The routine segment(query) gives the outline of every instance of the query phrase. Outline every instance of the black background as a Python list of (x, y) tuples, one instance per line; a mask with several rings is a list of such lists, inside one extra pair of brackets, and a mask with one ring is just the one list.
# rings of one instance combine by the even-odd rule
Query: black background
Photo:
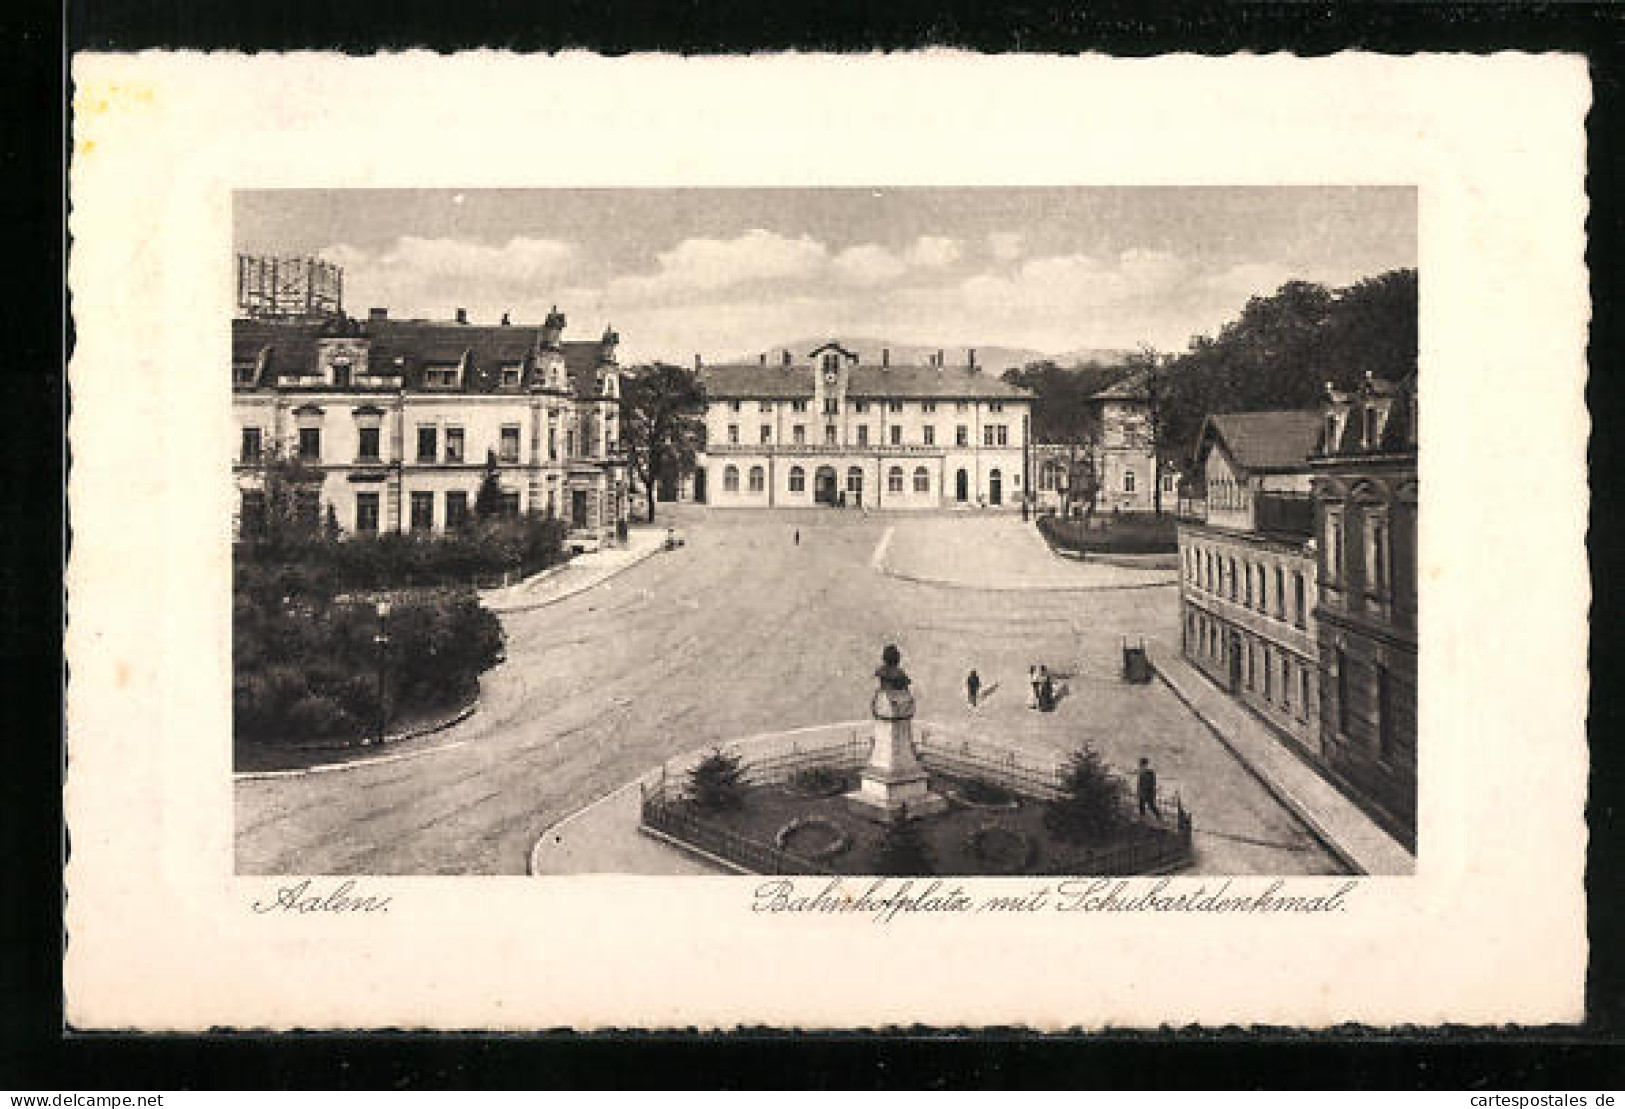
[[(538, 1087), (813, 1088), (1546, 1088), (1584, 1093), (1621, 1088), (1625, 991), (1620, 974), (1621, 869), (1614, 820), (1621, 784), (1620, 639), (1620, 516), (1617, 501), (1620, 407), (1621, 90), (1625, 11), (1598, 5), (1094, 4), (1086, 10), (1039, 4), (944, 3), (922, 4), (559, 3), (275, 2), (212, 5), (199, 0), (73, 0), (64, 11), (45, 3), (10, 3), (0, 15), (7, 185), (0, 204), (10, 249), (0, 316), (8, 342), (0, 372), (1, 547), (0, 706), (0, 1090)], [(337, 49), (359, 54), (402, 48), (712, 52), (909, 50), (936, 44), (992, 52), (1208, 53), (1559, 50), (1586, 54), (1591, 65), (1589, 262), (1595, 303), (1591, 351), (1593, 638), (1589, 1021), (1579, 1028), (1376, 1032), (1354, 1028), (1313, 1036), (1267, 1029), (1169, 1030), (1160, 1035), (1051, 1038), (917, 1029), (876, 1036), (795, 1036), (771, 1030), (722, 1036), (133, 1036), (65, 1033), (61, 1006), (62, 567), (66, 549), (63, 358), (72, 341), (63, 286), (48, 279), (64, 262), (66, 57), (81, 49)], [(1486, 649), (1518, 651), (1515, 628)], [(1516, 891), (1484, 890), (1485, 910)], [(1516, 588), (1515, 552), (1500, 552)], [(1486, 436), (1516, 436), (1516, 428), (1485, 428)]]

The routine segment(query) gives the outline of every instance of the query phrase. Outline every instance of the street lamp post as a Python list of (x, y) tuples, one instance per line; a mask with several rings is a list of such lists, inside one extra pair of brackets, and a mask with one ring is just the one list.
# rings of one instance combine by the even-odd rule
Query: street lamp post
[(387, 693), (387, 653), (389, 638), (387, 621), (391, 610), (391, 603), (387, 600), (378, 600), (375, 606), (378, 619), (378, 631), (374, 637), (377, 648), (377, 668), (379, 708), (378, 717), (377, 740), (380, 744), (384, 741), (388, 720)]

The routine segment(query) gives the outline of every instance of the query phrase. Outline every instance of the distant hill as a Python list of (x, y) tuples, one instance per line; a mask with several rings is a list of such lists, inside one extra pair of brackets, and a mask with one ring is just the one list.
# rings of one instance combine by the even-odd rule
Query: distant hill
[[(883, 350), (889, 350), (892, 363), (899, 365), (926, 365), (941, 348), (949, 365), (964, 365), (968, 360), (967, 348), (963, 346), (935, 346), (897, 342), (881, 338), (850, 336), (820, 336), (788, 342), (776, 342), (764, 348), (770, 364), (778, 364), (787, 348), (797, 362), (802, 361), (809, 352), (832, 340), (857, 353), (863, 364), (880, 364)], [(1082, 348), (1059, 355), (1050, 355), (1034, 349), (997, 346), (977, 346), (976, 351), (977, 364), (995, 374), (1047, 359), (1064, 368), (1079, 366), (1119, 366), (1132, 351), (1107, 348)], [(763, 351), (759, 350), (723, 359), (727, 363), (746, 364), (758, 361)]]

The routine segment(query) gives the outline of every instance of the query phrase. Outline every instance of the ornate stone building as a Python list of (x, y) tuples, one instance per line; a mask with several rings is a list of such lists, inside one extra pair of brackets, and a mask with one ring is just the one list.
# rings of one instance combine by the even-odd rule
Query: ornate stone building
[[(1152, 512), (1158, 503), (1153, 482), (1162, 481), (1162, 508), (1171, 512), (1177, 499), (1177, 472), (1165, 468), (1159, 477), (1154, 448), (1148, 375), (1143, 371), (1129, 374), (1089, 397), (1090, 422), (1095, 430), (1086, 443), (1035, 443), (1031, 449), (1037, 508), (1063, 510), (1083, 467), (1092, 467), (1097, 490), (1095, 505), (1096, 512)], [(1078, 496), (1070, 500), (1077, 507)]]
[(234, 319), (233, 323), (233, 413), (238, 449), (233, 468), (238, 494), (237, 531), (252, 530), (263, 513), (264, 462), (275, 454), (296, 459), (320, 477), (303, 492), (313, 514), (331, 514), (346, 534), (365, 535), (387, 531), (440, 532), (457, 527), (471, 515), (489, 459), (495, 461), (505, 513), (550, 512), (568, 521), (573, 542), (610, 540), (627, 514), (626, 472), (618, 437), (617, 335), (608, 329), (598, 341), (564, 342), (565, 317), (555, 309), (540, 326), (472, 325), (460, 309), (455, 321), (393, 320), (375, 307), (364, 321), (344, 316)]
[(1357, 390), (1345, 393), (1327, 389), (1319, 447), (1311, 459), (1319, 552), (1318, 633), (1322, 685), (1321, 748), (1326, 765), (1352, 795), (1405, 842), (1414, 848), (1417, 796), (1417, 607), (1418, 420), (1415, 375), (1398, 384), (1368, 377)]
[(779, 364), (704, 366), (701, 374), (707, 397), (706, 444), (693, 478), (691, 498), (720, 507), (812, 507), (821, 505), (897, 509), (952, 507), (1018, 508), (1027, 487), (1026, 448), (1032, 394), (978, 368), (972, 351), (968, 366), (949, 367), (938, 357), (928, 366), (892, 365), (884, 354), (880, 365), (860, 365), (858, 355), (830, 342), (796, 362), (787, 351)]

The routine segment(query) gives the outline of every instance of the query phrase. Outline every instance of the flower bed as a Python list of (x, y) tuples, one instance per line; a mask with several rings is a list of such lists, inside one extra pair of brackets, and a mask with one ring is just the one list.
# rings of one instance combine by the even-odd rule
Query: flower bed
[(851, 845), (851, 838), (843, 828), (830, 819), (817, 816), (798, 817), (782, 827), (775, 836), (776, 846), (782, 851), (816, 861), (826, 860), (847, 850)]

